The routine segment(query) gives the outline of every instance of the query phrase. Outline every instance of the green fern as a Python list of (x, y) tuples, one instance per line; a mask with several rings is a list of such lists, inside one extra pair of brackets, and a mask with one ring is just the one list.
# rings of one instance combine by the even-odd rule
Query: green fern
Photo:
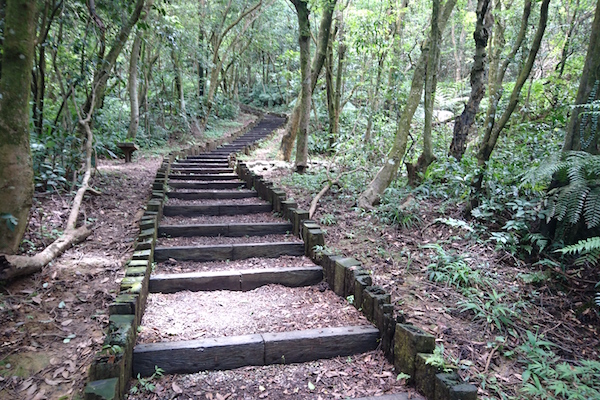
[(596, 236), (583, 240), (581, 240), (575, 244), (566, 246), (556, 251), (565, 254), (571, 254), (569, 255), (581, 254), (575, 263), (577, 265), (587, 264), (586, 263), (596, 265), (600, 260), (600, 237)]
[(600, 156), (580, 151), (570, 151), (553, 155), (539, 166), (531, 170), (524, 176), (522, 185), (536, 185), (553, 180), (559, 185), (548, 191), (549, 199), (549, 218), (554, 218), (563, 224), (575, 225), (583, 218), (587, 228), (592, 229), (600, 226)]

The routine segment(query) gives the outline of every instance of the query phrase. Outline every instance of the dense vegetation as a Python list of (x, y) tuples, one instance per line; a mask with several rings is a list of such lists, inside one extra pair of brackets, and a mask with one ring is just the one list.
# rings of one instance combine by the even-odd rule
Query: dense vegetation
[[(385, 222), (409, 229), (419, 223), (419, 208), (435, 200), (441, 209), (460, 209), (464, 218), (446, 218), (442, 223), (466, 229), (473, 241), (491, 242), (521, 265), (531, 266), (533, 277), (586, 281), (588, 301), (578, 312), (592, 313), (598, 324), (600, 300), (592, 285), (599, 279), (600, 229), (600, 165), (598, 135), (600, 64), (600, 8), (594, 0), (519, 1), (459, 0), (412, 2), (405, 0), (290, 0), (157, 0), (82, 2), (67, 0), (0, 0), (2, 97), (24, 88), (9, 87), (10, 72), (19, 69), (12, 57), (14, 15), (28, 8), (35, 31), (24, 29), (17, 34), (28, 36), (32, 49), (29, 100), (24, 118), (33, 173), (36, 191), (72, 192), (84, 177), (85, 144), (93, 144), (92, 157), (120, 157), (119, 142), (134, 142), (144, 150), (163, 151), (200, 142), (237, 118), (240, 103), (292, 114), (280, 155), (288, 161), (295, 157), (299, 184), (316, 194), (322, 182), (338, 174), (341, 196)], [(508, 321), (526, 305), (489, 311), (503, 295), (501, 289), (439, 244), (431, 247), (437, 255), (429, 279), (456, 287), (463, 297), (462, 310), (472, 312), (497, 328), (498, 336), (520, 335), (523, 339), (515, 352), (526, 359), (521, 394), (537, 398), (594, 398), (599, 396), (600, 366), (597, 360), (560, 360), (552, 345), (534, 332), (516, 332)], [(15, 210), (0, 208), (1, 232), (11, 232), (25, 223)], [(3, 113), (1, 147), (17, 137)], [(329, 169), (310, 168), (310, 160), (320, 158), (330, 165)], [(10, 169), (1, 163), (0, 176)], [(9, 186), (2, 178), (0, 192)], [(0, 106), (8, 113), (7, 99)], [(504, 397), (501, 387), (494, 395)], [(504, 338), (493, 345), (500, 349)], [(291, 151), (296, 139), (298, 152)]]

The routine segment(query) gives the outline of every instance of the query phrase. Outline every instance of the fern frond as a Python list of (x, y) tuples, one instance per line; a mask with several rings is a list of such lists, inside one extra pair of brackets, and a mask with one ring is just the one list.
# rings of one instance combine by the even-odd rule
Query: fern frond
[(565, 254), (569, 254), (588, 253), (594, 251), (600, 251), (600, 236), (596, 236), (587, 239), (578, 241), (576, 244), (566, 246), (560, 249), (555, 251)]
[(600, 225), (600, 188), (596, 187), (588, 194), (584, 210), (584, 215), (587, 228), (590, 229), (594, 228)]
[(521, 186), (528, 184), (534, 184), (542, 180), (550, 179), (556, 172), (564, 167), (564, 163), (562, 158), (564, 154), (559, 153), (551, 155), (547, 158), (542, 161), (539, 166), (531, 169), (523, 176)]
[(586, 198), (590, 188), (585, 183), (577, 182), (576, 183), (572, 183), (562, 188), (556, 199), (557, 204), (556, 208), (558, 212), (555, 216), (559, 221), (566, 221), (575, 225), (581, 216)]

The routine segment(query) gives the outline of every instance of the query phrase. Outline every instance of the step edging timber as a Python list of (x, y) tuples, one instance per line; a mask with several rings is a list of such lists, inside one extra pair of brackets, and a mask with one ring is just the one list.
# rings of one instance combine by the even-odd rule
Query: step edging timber
[[(153, 262), (153, 252), (156, 244), (158, 221), (161, 219), (167, 186), (167, 179), (172, 164), (176, 164), (178, 158), (194, 155), (217, 148), (228, 140), (234, 141), (261, 122), (261, 117), (234, 132), (229, 138), (212, 140), (181, 151), (173, 152), (164, 157), (151, 186), (152, 193), (140, 221), (140, 231), (133, 248), (139, 257), (141, 251), (150, 251), (149, 259), (138, 260), (130, 259), (127, 263), (125, 275), (120, 286), (120, 291), (108, 308), (110, 328), (106, 334), (104, 342), (106, 346), (95, 355), (91, 364), (83, 394), (85, 400), (97, 400), (99, 393), (110, 395), (114, 399), (121, 399), (125, 393), (125, 388), (132, 374), (131, 363), (137, 330), (143, 314), (148, 293), (148, 284)], [(230, 158), (218, 157), (225, 160), (225, 165), (230, 167)], [(231, 189), (242, 187), (245, 183), (241, 182)], [(218, 189), (223, 186), (216, 185)], [(219, 168), (224, 164), (219, 163)]]
[[(404, 315), (395, 316), (390, 294), (384, 291), (381, 287), (373, 286), (371, 277), (359, 261), (352, 258), (336, 255), (326, 249), (323, 232), (315, 222), (309, 220), (308, 211), (297, 209), (296, 203), (291, 199), (282, 200), (280, 189), (268, 182), (260, 175), (256, 174), (243, 162), (238, 160), (235, 169), (249, 187), (254, 186), (260, 197), (272, 203), (279, 201), (283, 216), (293, 224), (293, 234), (304, 240), (306, 256), (323, 267), (326, 282), (341, 298), (346, 298), (372, 322), (376, 325), (380, 332), (382, 349), (387, 358), (394, 364), (396, 371), (410, 375), (408, 382), (429, 399), (434, 400), (466, 399), (473, 400), (477, 399), (477, 389), (474, 385), (463, 381), (456, 373), (442, 374), (433, 365), (418, 362), (423, 354), (432, 354), (435, 347), (435, 338), (416, 326), (404, 323)], [(422, 339), (429, 343), (434, 343), (433, 347), (423, 345)]]
[(133, 356), (133, 375), (150, 376), (155, 370), (155, 366), (161, 367), (166, 374), (181, 373), (191, 373), (207, 370), (235, 369), (244, 366), (258, 366), (281, 363), (303, 362), (356, 354), (376, 349), (378, 345), (379, 331), (373, 327), (368, 325), (314, 329), (274, 333), (266, 333), (175, 342), (161, 342), (135, 345)]

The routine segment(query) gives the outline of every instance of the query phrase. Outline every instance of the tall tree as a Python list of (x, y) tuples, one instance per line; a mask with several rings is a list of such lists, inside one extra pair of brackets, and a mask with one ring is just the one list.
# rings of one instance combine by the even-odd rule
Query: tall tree
[(12, 254), (16, 252), (26, 229), (33, 198), (33, 171), (29, 135), (29, 95), (31, 91), (31, 73), (36, 33), (36, 0), (7, 0), (6, 5), (4, 36), (2, 51), (2, 67), (0, 83), (0, 253)]
[(310, 41), (311, 37), (308, 4), (307, 0), (290, 0), (295, 7), (298, 19), (300, 58), (301, 80), (301, 89), (299, 111), (299, 117), (297, 133), (296, 165), (297, 171), (302, 173), (305, 170), (308, 150), (306, 140), (308, 136), (308, 128), (310, 116), (311, 100), (312, 91), (311, 82), (310, 59)]
[[(310, 93), (306, 92), (311, 96), (316, 86), (317, 80), (325, 61), (331, 29), (333, 14), (337, 0), (325, 0), (325, 5), (323, 10), (319, 28), (316, 54), (312, 61), (312, 65), (308, 71), (309, 72), (307, 84), (310, 84)], [(279, 158), (290, 162), (294, 142), (299, 132), (299, 125), (302, 113), (304, 100), (302, 98), (303, 91), (301, 90), (294, 108), (293, 109), (288, 122), (285, 133), (280, 144)], [(310, 66), (310, 49), (308, 49), (308, 61)], [(296, 7), (297, 0), (290, 0)], [(310, 26), (307, 35), (310, 39)], [(310, 98), (308, 101), (310, 113)], [(302, 78), (302, 85), (306, 82)]]
[(575, 102), (575, 106), (572, 111), (569, 121), (563, 147), (563, 151), (575, 150), (582, 150), (597, 155), (600, 151), (598, 147), (599, 139), (598, 115), (589, 114), (592, 103), (596, 103), (593, 111), (598, 112), (600, 96), (600, 2), (597, 2), (594, 20), (590, 34), (586, 58)]
[[(415, 66), (409, 95), (405, 106), (397, 122), (395, 137), (392, 147), (387, 156), (384, 164), (367, 187), (360, 195), (358, 201), (358, 205), (363, 208), (369, 208), (376, 204), (385, 190), (395, 178), (407, 148), (408, 137), (413, 117), (422, 97), (427, 61), (427, 52), (422, 51), (420, 57)], [(456, 0), (447, 0), (444, 5), (438, 22), (439, 32), (444, 32), (448, 20), (456, 3)]]
[(475, 30), (473, 36), (475, 43), (475, 49), (474, 62), (471, 71), (470, 78), (471, 90), (469, 98), (461, 115), (454, 120), (453, 137), (450, 147), (449, 154), (459, 160), (461, 159), (466, 148), (466, 144), (469, 133), (472, 130), (479, 107), (485, 93), (486, 71), (487, 55), (486, 50), (488, 43), (492, 21), (490, 4), (491, 0), (478, 0), (477, 7), (477, 18)]
[[(477, 204), (482, 185), (486, 165), (498, 140), (500, 134), (508, 122), (518, 103), (521, 90), (526, 81), (529, 76), (542, 41), (547, 23), (548, 17), (548, 9), (550, 0), (543, 0), (540, 9), (540, 15), (537, 28), (526, 60), (519, 73), (509, 99), (508, 104), (500, 118), (496, 121), (495, 114), (488, 114), (484, 128), (484, 135), (477, 154), (479, 170), (473, 179), (470, 205), (467, 208), (468, 211)], [(499, 87), (493, 104), (488, 107), (495, 109), (502, 93)], [(526, 30), (526, 23), (522, 23), (519, 39), (521, 37), (521, 33)], [(503, 70), (499, 71), (502, 76), (506, 70), (503, 65)]]
[(427, 52), (427, 64), (425, 77), (424, 100), (424, 110), (425, 116), (423, 136), (423, 145), (422, 152), (415, 164), (409, 163), (406, 164), (407, 168), (409, 184), (414, 185), (420, 181), (419, 174), (425, 171), (434, 160), (432, 137), (433, 108), (434, 104), (440, 51), (441, 34), (438, 23), (440, 10), (440, 0), (433, 0), (432, 5), (432, 14), (430, 40), (422, 51)]

